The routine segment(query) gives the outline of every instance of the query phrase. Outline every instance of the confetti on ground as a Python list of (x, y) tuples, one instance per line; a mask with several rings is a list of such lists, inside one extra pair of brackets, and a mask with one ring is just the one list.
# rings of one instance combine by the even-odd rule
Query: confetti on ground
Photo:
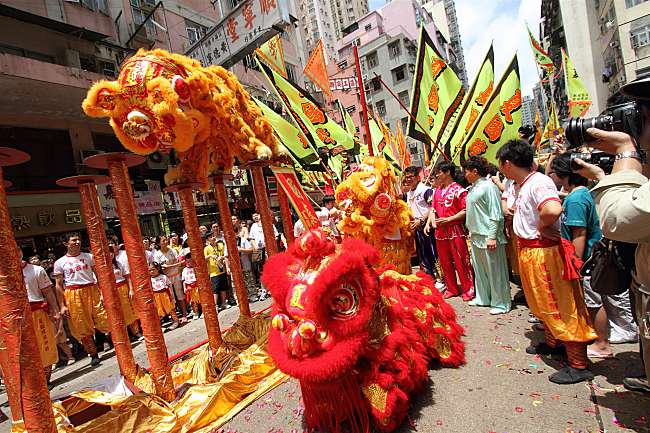
[(534, 407), (537, 407), (543, 404), (543, 401), (541, 400), (534, 400), (532, 403)]
[(516, 407), (515, 408), (515, 412), (519, 413), (523, 413), (524, 411), (524, 409), (522, 407), (518, 406)]

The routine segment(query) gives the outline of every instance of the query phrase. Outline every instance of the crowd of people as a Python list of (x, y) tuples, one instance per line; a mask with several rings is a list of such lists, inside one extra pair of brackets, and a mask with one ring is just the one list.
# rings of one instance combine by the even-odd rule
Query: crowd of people
[[(591, 129), (594, 147), (617, 156), (610, 174), (571, 155), (561, 147), (542, 165), (535, 157), (535, 150), (526, 139), (510, 140), (496, 152), (497, 166), (480, 157), (470, 157), (459, 167), (448, 161), (439, 162), (429, 174), (417, 167), (407, 167), (401, 179), (402, 196), (412, 211), (412, 227), (420, 269), (431, 275), (445, 299), (459, 297), (471, 307), (488, 308), (491, 315), (507, 314), (513, 306), (512, 288), (518, 286), (524, 294), (519, 300), (529, 306), (532, 328), (543, 334), (544, 342), (526, 348), (528, 354), (566, 356), (567, 364), (549, 377), (553, 383), (568, 384), (592, 379), (588, 358), (608, 358), (614, 356), (611, 344), (638, 342), (647, 377), (626, 378), (623, 385), (637, 391), (650, 392), (647, 376), (650, 371), (650, 220), (650, 195), (648, 179), (643, 175), (642, 148), (648, 146), (623, 133)], [(24, 257), (23, 271), (46, 372), (49, 378), (52, 364), (63, 365), (87, 353), (93, 366), (100, 362), (98, 352), (109, 343), (107, 320), (99, 292), (92, 255), (81, 250), (81, 239), (77, 233), (65, 236), (66, 255), (55, 260)], [(166, 329), (173, 330), (202, 315), (193, 260), (187, 244), (187, 234), (174, 234), (143, 239), (158, 315)], [(259, 278), (266, 258), (266, 245), (259, 214), (254, 214), (249, 225), (232, 216), (232, 226), (250, 302), (269, 297)], [(230, 274), (230, 257), (220, 224), (200, 227), (212, 290), (219, 312), (237, 304)], [(134, 341), (142, 338), (133, 299), (128, 258), (124, 247), (115, 236), (110, 241), (114, 275), (128, 329)], [(341, 238), (336, 226), (345, 214), (336, 208), (334, 196), (325, 196), (317, 214), (322, 226), (334, 237)], [(273, 230), (280, 251), (287, 245), (278, 218)], [(305, 230), (303, 223), (296, 221), (293, 235), (300, 236)]]
[[(21, 251), (23, 277), (26, 285), (44, 370), (49, 381), (54, 366), (63, 367), (89, 355), (91, 367), (100, 364), (99, 352), (112, 348), (107, 318), (98, 286), (93, 255), (82, 250), (82, 239), (78, 233), (69, 233), (64, 238), (65, 255), (41, 260), (38, 255), (28, 255)], [(142, 240), (157, 312), (165, 331), (171, 331), (185, 324), (191, 319), (198, 320), (202, 315), (194, 264), (187, 242), (187, 234), (172, 233)], [(236, 215), (231, 218), (250, 303), (263, 300), (269, 296), (260, 281), (261, 272), (266, 256), (265, 242), (259, 215), (255, 213), (249, 225), (242, 223)], [(220, 225), (215, 223), (210, 226), (202, 225), (200, 230), (204, 245), (203, 253), (207, 262), (212, 292), (219, 312), (238, 304), (230, 275), (230, 258)], [(132, 343), (143, 339), (138, 316), (135, 309), (128, 257), (124, 246), (116, 236), (109, 236), (109, 248), (115, 281), (125, 321)], [(275, 229), (277, 246), (284, 248), (286, 243), (280, 229)]]
[[(611, 175), (606, 175), (602, 169), (579, 160), (572, 162), (571, 154), (560, 145), (543, 166), (536, 161), (534, 148), (524, 139), (508, 141), (497, 153), (498, 167), (479, 157), (469, 157), (460, 169), (449, 162), (439, 163), (426, 180), (418, 167), (407, 168), (402, 179), (404, 197), (412, 211), (417, 253), (421, 269), (435, 278), (444, 298), (459, 296), (471, 306), (490, 308), (490, 314), (505, 314), (512, 308), (511, 287), (518, 286), (522, 289), (534, 329), (544, 334), (544, 342), (527, 348), (529, 354), (567, 356), (567, 365), (548, 377), (553, 383), (566, 384), (592, 379), (588, 358), (613, 358), (612, 344), (639, 342), (647, 374), (650, 363), (648, 333), (648, 212), (649, 200), (647, 179), (642, 175), (641, 153), (636, 151), (636, 143), (626, 133), (591, 130), (595, 147), (617, 155)], [(650, 393), (646, 377), (629, 377), (624, 382), (626, 388)]]

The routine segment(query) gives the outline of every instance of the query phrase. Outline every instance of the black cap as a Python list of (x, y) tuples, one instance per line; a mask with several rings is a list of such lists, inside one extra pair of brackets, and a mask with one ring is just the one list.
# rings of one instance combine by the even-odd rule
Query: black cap
[(640, 79), (632, 81), (621, 87), (621, 93), (624, 95), (637, 100), (650, 100), (650, 77), (645, 77)]
[(335, 202), (336, 200), (334, 196), (332, 195), (325, 195), (322, 200), (323, 205), (326, 203), (331, 202)]

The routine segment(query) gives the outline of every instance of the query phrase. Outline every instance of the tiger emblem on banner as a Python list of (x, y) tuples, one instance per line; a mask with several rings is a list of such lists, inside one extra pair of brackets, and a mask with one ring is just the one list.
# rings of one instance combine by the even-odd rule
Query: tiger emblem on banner
[(434, 82), (431, 87), (428, 97), (427, 102), (428, 108), (435, 114), (437, 114), (439, 107), (439, 94), (438, 92), (439, 88), (438, 84)]
[(307, 117), (311, 123), (315, 125), (320, 124), (326, 124), (326, 119), (325, 115), (322, 110), (317, 107), (316, 105), (311, 102), (307, 101), (302, 103), (301, 106), (303, 112)]

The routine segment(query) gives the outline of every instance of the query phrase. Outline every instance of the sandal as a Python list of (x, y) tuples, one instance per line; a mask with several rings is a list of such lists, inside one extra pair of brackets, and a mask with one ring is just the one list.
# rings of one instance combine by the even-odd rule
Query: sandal
[(591, 349), (587, 349), (587, 357), (589, 358), (606, 359), (610, 359), (615, 357), (613, 353), (605, 354), (595, 351)]

